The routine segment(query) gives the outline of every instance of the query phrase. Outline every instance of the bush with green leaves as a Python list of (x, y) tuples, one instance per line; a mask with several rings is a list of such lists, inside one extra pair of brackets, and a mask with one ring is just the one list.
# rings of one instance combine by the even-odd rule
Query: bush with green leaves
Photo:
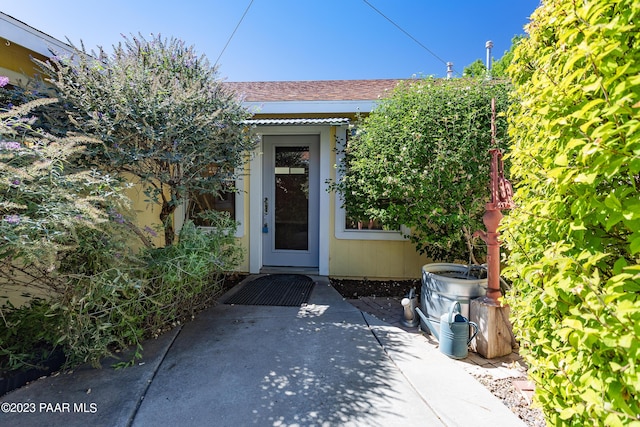
[(339, 166), (342, 177), (332, 186), (342, 195), (347, 215), (362, 218), (376, 218), (391, 228), (400, 229), (401, 224), (412, 229), (411, 238), (419, 250), (434, 259), (453, 261), (470, 259), (472, 255), (472, 233), (483, 228), (482, 217), (490, 194), (489, 187), (491, 135), (491, 99), (496, 99), (498, 140), (505, 140), (507, 127), (504, 115), (507, 109), (509, 84), (504, 82), (466, 79), (440, 80), (426, 78), (401, 83), (388, 98), (382, 100), (373, 112), (358, 124), (356, 133), (347, 143), (344, 162)]
[(40, 298), (32, 298), (28, 304), (20, 307), (6, 306), (0, 311), (0, 374), (10, 371), (40, 368), (55, 351), (57, 347), (59, 323), (57, 317), (51, 315), (50, 302)]
[(147, 203), (160, 205), (158, 221), (164, 226), (165, 245), (170, 245), (174, 241), (173, 212), (193, 192), (216, 195), (230, 187), (236, 178), (236, 172), (246, 161), (255, 144), (255, 138), (244, 122), (250, 115), (235, 94), (226, 90), (217, 76), (217, 69), (211, 66), (204, 55), (198, 55), (194, 48), (175, 38), (165, 39), (158, 35), (147, 41), (142, 36), (127, 38), (113, 48), (113, 54), (107, 56), (101, 48), (97, 58), (78, 48), (73, 57), (52, 57), (49, 62), (36, 61), (57, 91), (64, 111), (77, 129), (100, 140), (103, 144), (90, 151), (89, 162), (110, 173), (125, 174), (144, 187)]
[[(57, 288), (57, 293), (47, 300), (33, 300), (29, 306), (8, 310), (7, 331), (11, 331), (7, 337), (5, 349), (0, 343), (0, 357), (4, 349), (11, 368), (20, 368), (34, 363), (34, 356), (47, 357), (46, 348), (60, 347), (66, 355), (66, 366), (70, 367), (87, 362), (98, 367), (104, 357), (113, 356), (113, 351), (133, 346), (134, 350), (130, 358), (121, 362), (129, 365), (143, 354), (142, 340), (155, 337), (185, 320), (190, 320), (199, 311), (211, 305), (220, 294), (228, 271), (232, 270), (241, 262), (243, 254), (234, 235), (236, 224), (226, 214), (209, 212), (206, 217), (215, 227), (205, 230), (196, 227), (188, 221), (181, 230), (178, 241), (172, 246), (146, 250), (136, 263), (129, 259), (109, 268), (103, 268), (90, 274), (86, 272), (67, 273)], [(15, 332), (35, 328), (39, 333), (22, 336)], [(38, 318), (37, 326), (32, 322)]]
[(521, 344), (521, 352), (530, 366), (529, 374), (536, 384), (536, 395), (550, 425), (585, 426), (640, 426), (640, 60), (640, 5), (637, 0), (614, 1), (610, 0), (587, 1), (547, 0), (536, 10), (528, 27), (529, 36), (516, 47), (513, 64), (509, 70), (520, 103), (515, 105), (510, 124), (512, 177), (516, 184), (515, 200), (519, 207), (503, 220), (502, 232), (510, 252), (506, 274), (514, 281), (506, 300), (512, 308), (514, 329)]
[[(130, 264), (131, 258), (128, 247), (129, 223), (125, 220), (129, 202), (122, 194), (122, 187), (119, 181), (96, 170), (79, 167), (77, 160), (86, 150), (87, 145), (101, 144), (92, 138), (69, 134), (65, 137), (57, 137), (43, 130), (43, 120), (32, 112), (57, 103), (57, 99), (41, 98), (14, 104), (18, 90), (10, 92), (1, 89), (0, 98), (4, 101), (0, 114), (0, 228), (3, 238), (0, 242), (0, 289), (4, 297), (9, 293), (20, 292), (32, 298), (25, 306), (15, 307), (4, 300), (0, 311), (3, 331), (0, 335), (0, 353), (2, 369), (10, 369), (37, 364), (46, 354), (41, 347), (62, 347), (72, 359), (75, 351), (69, 325), (63, 316), (64, 312), (74, 300), (68, 285), (82, 276), (84, 284), (90, 284), (97, 275)], [(39, 332), (28, 336), (16, 335), (15, 330), (24, 331), (30, 328)]]
[(219, 295), (225, 278), (225, 273), (236, 268), (243, 259), (243, 251), (234, 235), (237, 225), (225, 212), (210, 211), (202, 214), (213, 227), (204, 229), (196, 227), (192, 221), (187, 221), (180, 230), (178, 241), (170, 246), (148, 250), (147, 255), (148, 263), (147, 274), (150, 285), (148, 293), (156, 305), (156, 309), (151, 309), (144, 328), (153, 332), (179, 320), (192, 318), (196, 312), (212, 304)]

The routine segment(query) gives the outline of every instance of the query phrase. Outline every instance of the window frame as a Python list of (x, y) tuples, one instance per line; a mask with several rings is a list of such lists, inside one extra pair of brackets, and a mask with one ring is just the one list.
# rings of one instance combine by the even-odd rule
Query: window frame
[[(385, 230), (359, 229), (350, 229), (346, 228), (346, 210), (343, 206), (345, 201), (340, 194), (335, 192), (335, 238), (345, 240), (373, 240), (396, 241), (407, 241), (410, 231), (408, 227), (401, 226), (399, 230)], [(341, 168), (337, 167), (343, 161), (345, 156), (344, 151), (347, 138), (347, 127), (341, 126), (336, 129), (336, 166), (335, 170), (336, 178), (336, 182), (342, 178)]]
[[(240, 238), (244, 237), (245, 233), (245, 223), (244, 218), (245, 214), (244, 209), (245, 200), (244, 179), (242, 175), (238, 174), (235, 180), (235, 203), (234, 207), (235, 211), (235, 220), (237, 224), (235, 235), (235, 237)], [(175, 222), (176, 232), (179, 232), (186, 220), (187, 220), (189, 199), (185, 199), (176, 210), (176, 218)], [(198, 228), (206, 231), (215, 229), (216, 227), (198, 226)]]

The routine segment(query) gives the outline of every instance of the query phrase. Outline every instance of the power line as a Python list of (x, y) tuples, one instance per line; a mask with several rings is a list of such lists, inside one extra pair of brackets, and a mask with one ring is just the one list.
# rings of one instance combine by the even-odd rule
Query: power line
[(399, 25), (374, 6), (367, 0), (362, 1), (379, 14), (397, 28), (416, 43), (434, 57), (441, 62), (447, 66), (447, 62), (441, 58), (413, 36)]
[(251, 0), (244, 12), (238, 23), (231, 34), (225, 45), (219, 55), (214, 64), (214, 68), (217, 65), (221, 57), (225, 51), (235, 34), (242, 22), (252, 5), (254, 0)]

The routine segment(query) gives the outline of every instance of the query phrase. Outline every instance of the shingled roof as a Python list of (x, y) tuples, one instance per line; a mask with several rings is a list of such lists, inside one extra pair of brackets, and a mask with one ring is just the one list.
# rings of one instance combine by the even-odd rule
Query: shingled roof
[(307, 81), (279, 81), (257, 82), (225, 82), (224, 86), (248, 102), (299, 101), (347, 101), (376, 100), (384, 96), (402, 80), (396, 79), (377, 79), (375, 80), (329, 80)]

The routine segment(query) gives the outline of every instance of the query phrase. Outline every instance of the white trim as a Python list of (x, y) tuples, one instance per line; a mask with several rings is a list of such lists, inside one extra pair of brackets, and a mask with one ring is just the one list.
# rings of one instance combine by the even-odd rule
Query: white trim
[(51, 49), (55, 52), (63, 51), (68, 54), (72, 54), (74, 51), (72, 47), (6, 14), (0, 12), (0, 21), (5, 21), (8, 25), (0, 25), (0, 36), (10, 43), (14, 43), (24, 47), (32, 51), (48, 57), (52, 56)]
[(250, 161), (249, 202), (249, 273), (254, 274), (259, 274), (262, 266), (262, 207), (262, 169), (263, 155), (262, 140), (260, 139), (259, 146), (256, 148), (257, 152)]
[(259, 102), (251, 101), (243, 102), (242, 105), (254, 114), (309, 114), (332, 113), (369, 113), (377, 104), (378, 100), (359, 100), (355, 101), (277, 101)]
[(320, 171), (319, 184), (320, 188), (319, 201), (319, 228), (320, 232), (319, 241), (319, 275), (325, 276), (329, 276), (330, 242), (330, 194), (328, 190), (328, 180), (330, 179), (331, 165), (331, 154), (330, 127), (324, 127), (320, 134)]
[[(406, 227), (402, 225), (400, 230), (391, 231), (385, 230), (354, 230), (345, 228), (346, 218), (346, 212), (343, 206), (345, 202), (338, 193), (335, 193), (335, 236), (337, 239), (356, 240), (364, 240), (403, 241), (408, 240), (408, 236), (411, 231)], [(336, 129), (336, 141), (337, 147), (336, 164), (339, 165), (344, 158), (344, 143), (346, 140), (347, 127), (340, 127)], [(336, 181), (341, 179), (340, 173), (338, 168), (336, 168)]]
[(350, 119), (341, 117), (339, 118), (314, 118), (292, 119), (252, 119), (246, 120), (242, 123), (249, 125), (256, 126), (288, 125), (309, 126), (325, 125), (336, 126), (346, 125), (350, 123)]

